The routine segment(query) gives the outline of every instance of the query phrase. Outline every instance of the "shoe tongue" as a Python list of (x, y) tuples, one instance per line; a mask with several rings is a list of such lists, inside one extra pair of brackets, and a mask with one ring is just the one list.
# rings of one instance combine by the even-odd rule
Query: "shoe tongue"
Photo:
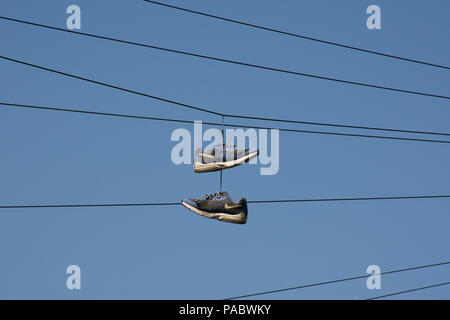
[(221, 196), (226, 198), (230, 198), (229, 194), (225, 191), (221, 191), (223, 192), (220, 192)]

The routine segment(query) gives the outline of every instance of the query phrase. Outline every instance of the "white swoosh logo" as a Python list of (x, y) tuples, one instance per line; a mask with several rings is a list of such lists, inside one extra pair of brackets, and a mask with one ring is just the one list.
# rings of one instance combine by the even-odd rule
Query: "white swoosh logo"
[(235, 205), (231, 206), (227, 204), (224, 205), (225, 209), (231, 209), (240, 207), (244, 206), (242, 204), (240, 205)]

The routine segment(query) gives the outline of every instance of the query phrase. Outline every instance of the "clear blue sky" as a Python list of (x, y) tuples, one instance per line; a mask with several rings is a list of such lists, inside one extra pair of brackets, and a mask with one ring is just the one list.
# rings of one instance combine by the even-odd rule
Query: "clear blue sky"
[[(383, 271), (449, 260), (450, 200), (446, 199), (332, 203), (252, 204), (247, 225), (232, 225), (200, 217), (182, 207), (32, 209), (0, 210), (0, 298), (123, 299), (214, 299), (364, 274), (369, 264), (379, 265)], [(0, 20), (1, 54), (117, 85), (222, 112), (312, 121), (449, 132), (450, 106), (447, 100), (376, 90), (231, 65), (107, 42)], [(169, 123), (0, 107), (0, 205), (79, 203), (175, 202), (218, 190), (218, 173), (195, 174), (189, 165), (175, 166), (170, 159), (172, 131), (183, 125)], [(67, 5), (80, 5), (83, 23), (81, 31), (316, 74), (446, 95), (450, 94), (448, 71), (346, 50), (187, 14), (138, 1), (33, 1), (5, 0), (0, 3), (1, 15), (65, 28)], [(304, 198), (450, 194), (450, 146), (443, 144), (354, 138), (281, 132), (280, 137), (280, 170), (276, 176), (260, 176), (259, 166), (247, 165), (224, 172), (224, 187), (236, 201), (243, 195), (250, 200)], [(407, 57), (450, 66), (449, 1), (266, 1), (192, 1), (170, 1), (170, 3), (263, 25)], [(1, 101), (57, 107), (211, 121), (221, 118), (0, 60)], [(449, 266), (382, 277), (382, 290), (368, 290), (363, 280), (264, 296), (271, 299), (361, 299), (450, 280)], [(366, 7), (378, 3), (382, 12), (382, 30), (374, 31), (366, 29)], [(74, 264), (81, 266), (82, 290), (67, 291), (65, 267)], [(450, 298), (450, 286), (398, 296), (405, 299)]]

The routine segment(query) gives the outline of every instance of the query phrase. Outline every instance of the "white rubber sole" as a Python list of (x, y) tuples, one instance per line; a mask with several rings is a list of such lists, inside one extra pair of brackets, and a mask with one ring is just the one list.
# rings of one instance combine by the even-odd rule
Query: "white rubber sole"
[(195, 162), (194, 165), (194, 171), (197, 173), (216, 171), (231, 168), (245, 163), (256, 157), (259, 153), (256, 151), (238, 159), (229, 161), (221, 162), (208, 163), (206, 164), (199, 162)]
[(216, 219), (220, 221), (228, 222), (238, 224), (245, 224), (247, 219), (247, 216), (242, 212), (238, 214), (234, 215), (232, 215), (224, 213), (211, 213), (200, 210), (183, 201), (182, 200), (182, 205), (184, 206), (195, 213), (196, 213), (204, 217), (212, 219)]

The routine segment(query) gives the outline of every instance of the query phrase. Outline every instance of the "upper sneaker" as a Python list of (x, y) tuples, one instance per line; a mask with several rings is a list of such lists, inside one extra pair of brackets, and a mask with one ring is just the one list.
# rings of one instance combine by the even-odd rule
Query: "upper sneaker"
[(192, 211), (205, 217), (222, 221), (240, 224), (245, 224), (247, 220), (247, 200), (243, 197), (236, 204), (225, 190), (214, 194), (209, 194), (200, 198), (191, 198), (182, 200), (182, 205)]
[(219, 144), (214, 146), (210, 151), (203, 152), (201, 148), (196, 149), (194, 157), (194, 171), (198, 173), (203, 172), (207, 172), (220, 170), (230, 168), (245, 163), (258, 156), (260, 150), (255, 150), (251, 151), (249, 148), (239, 149), (233, 145)]

